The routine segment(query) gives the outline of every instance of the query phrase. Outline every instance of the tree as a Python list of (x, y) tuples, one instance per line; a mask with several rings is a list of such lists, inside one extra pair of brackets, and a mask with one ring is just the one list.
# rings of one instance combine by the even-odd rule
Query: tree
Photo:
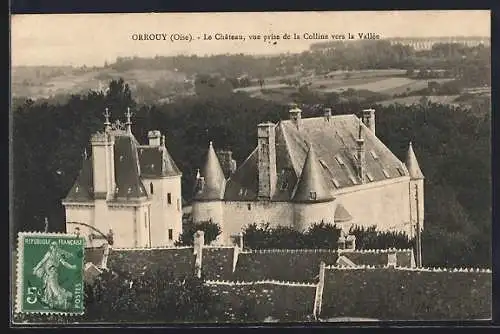
[(204, 240), (206, 245), (210, 244), (212, 241), (216, 240), (221, 233), (221, 229), (219, 225), (211, 220), (206, 221), (196, 222), (188, 221), (183, 227), (183, 231), (175, 245), (184, 246), (189, 246), (193, 245), (194, 241), (194, 234), (198, 231), (204, 231)]

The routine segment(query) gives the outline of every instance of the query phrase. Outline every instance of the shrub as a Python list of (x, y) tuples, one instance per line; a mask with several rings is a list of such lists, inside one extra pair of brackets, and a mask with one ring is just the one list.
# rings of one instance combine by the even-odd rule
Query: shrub
[(179, 240), (175, 242), (175, 246), (192, 246), (194, 242), (194, 233), (200, 230), (204, 232), (204, 238), (205, 244), (209, 244), (217, 238), (221, 233), (221, 229), (219, 225), (211, 220), (207, 221), (198, 222), (188, 221), (183, 227), (183, 233), (179, 236)]

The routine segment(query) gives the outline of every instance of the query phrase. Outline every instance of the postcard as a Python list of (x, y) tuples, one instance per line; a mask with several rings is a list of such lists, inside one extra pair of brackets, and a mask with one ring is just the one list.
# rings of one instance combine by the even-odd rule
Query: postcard
[(180, 324), (350, 323), (419, 320), (490, 320), (492, 316), (491, 202), (491, 56), (489, 11), (451, 10), (447, 11), (277, 12), (13, 15), (11, 19), (11, 189), (11, 321), (13, 325)]

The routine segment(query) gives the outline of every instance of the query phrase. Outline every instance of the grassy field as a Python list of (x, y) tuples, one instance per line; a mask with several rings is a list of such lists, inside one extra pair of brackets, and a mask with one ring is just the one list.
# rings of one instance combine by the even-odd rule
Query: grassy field
[(186, 79), (185, 74), (167, 70), (134, 70), (123, 72), (118, 72), (111, 69), (91, 69), (79, 72), (75, 70), (55, 71), (47, 73), (34, 71), (29, 71), (25, 68), (12, 70), (12, 94), (14, 97), (19, 96), (28, 96), (34, 98), (46, 98), (58, 94), (76, 94), (92, 90), (98, 90), (101, 84), (103, 89), (107, 87), (108, 82), (114, 79), (122, 78), (133, 88), (138, 84), (153, 86), (159, 81), (165, 81), (181, 83)]

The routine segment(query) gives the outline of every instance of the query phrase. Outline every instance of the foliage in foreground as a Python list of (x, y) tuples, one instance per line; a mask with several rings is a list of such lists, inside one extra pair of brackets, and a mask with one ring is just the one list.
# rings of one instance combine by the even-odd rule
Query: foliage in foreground
[(204, 231), (204, 241), (205, 245), (209, 244), (213, 241), (220, 235), (222, 231), (219, 225), (211, 220), (199, 222), (194, 222), (191, 220), (184, 224), (183, 227), (182, 234), (179, 236), (179, 240), (174, 244), (177, 246), (192, 246), (194, 242), (194, 234), (198, 231)]

